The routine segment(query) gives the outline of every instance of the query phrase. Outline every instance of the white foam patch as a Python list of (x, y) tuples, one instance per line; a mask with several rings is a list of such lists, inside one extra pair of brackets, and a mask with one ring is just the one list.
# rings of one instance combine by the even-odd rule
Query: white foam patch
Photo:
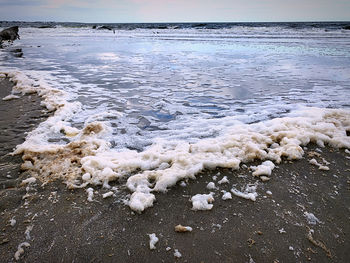
[(154, 206), (153, 205), (154, 200), (155, 202), (155, 197), (153, 194), (149, 193), (138, 192), (134, 192), (131, 196), (129, 201), (128, 204), (131, 209), (135, 211), (140, 212), (144, 211), (146, 208)]
[(224, 191), (222, 196), (222, 200), (227, 200), (232, 199), (232, 196), (230, 192), (228, 192)]
[(30, 247), (30, 244), (27, 242), (22, 242), (24, 243), (20, 243), (18, 246), (18, 248), (14, 255), (15, 260), (17, 261), (19, 260), (21, 255), (24, 254), (24, 247), (28, 247), (26, 248)]
[(235, 188), (232, 188), (231, 191), (233, 194), (239, 197), (253, 201), (256, 201), (256, 198), (258, 195), (256, 191), (257, 187), (254, 183), (254, 185), (248, 184), (244, 189), (240, 191)]
[(317, 162), (317, 160), (313, 158), (314, 159), (309, 160), (309, 163), (314, 165), (317, 166), (318, 166), (319, 170), (323, 170), (328, 171), (329, 169), (329, 167), (325, 165), (323, 165)]
[(22, 181), (21, 185), (31, 184), (36, 182), (36, 178), (35, 177), (31, 177), (23, 180)]
[(215, 183), (213, 182), (209, 182), (206, 187), (207, 189), (212, 190), (216, 189)]
[(182, 255), (177, 248), (176, 250), (175, 248), (174, 253), (174, 257), (177, 258), (181, 258), (182, 256)]
[(25, 231), (25, 234), (26, 240), (30, 240), (31, 238), (30, 233), (33, 229), (33, 225), (30, 225), (29, 227), (28, 225)]
[(156, 245), (155, 247), (156, 243), (160, 240), (159, 239), (156, 235), (155, 233), (151, 233), (153, 234), (149, 234), (150, 241), (149, 242), (149, 246), (151, 250), (152, 250), (156, 249)]
[(102, 196), (104, 199), (109, 197), (113, 196), (114, 192), (113, 191), (109, 191), (109, 192), (103, 194)]
[(82, 175), (82, 180), (85, 181), (89, 181), (91, 179), (91, 175), (88, 173), (86, 173)]
[(228, 181), (227, 176), (224, 176), (220, 181), (219, 179), (218, 184), (224, 184), (229, 183), (229, 179)]
[(11, 94), (7, 96), (2, 99), (3, 101), (7, 101), (20, 98), (19, 96), (12, 94)]
[(211, 210), (213, 206), (213, 204), (210, 204), (214, 201), (213, 194), (211, 193), (209, 194), (198, 194), (194, 196), (191, 198), (192, 206), (192, 210)]
[(266, 161), (261, 164), (262, 165), (257, 166), (253, 166), (249, 167), (255, 172), (252, 173), (254, 177), (255, 176), (270, 176), (272, 172), (272, 171), (275, 167), (274, 163), (270, 161)]
[(321, 222), (313, 213), (305, 212), (304, 211), (304, 216), (306, 217), (308, 224), (315, 225), (316, 225), (316, 224)]
[(90, 202), (94, 201), (93, 200), (94, 192), (93, 188), (88, 188), (86, 191), (88, 195), (87, 200)]
[(10, 224), (13, 228), (14, 227), (17, 221), (13, 218), (11, 218), (10, 220)]

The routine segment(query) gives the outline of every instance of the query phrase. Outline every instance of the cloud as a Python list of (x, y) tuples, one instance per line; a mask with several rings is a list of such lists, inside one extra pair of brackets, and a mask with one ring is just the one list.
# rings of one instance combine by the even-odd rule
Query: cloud
[(63, 9), (68, 7), (81, 8), (86, 8), (86, 9), (90, 8), (91, 10), (105, 8), (116, 8), (124, 6), (130, 5), (130, 0), (117, 0), (119, 1), (111, 0), (41, 0), (44, 8), (55, 9)]
[(2, 7), (3, 8), (6, 6), (39, 6), (44, 4), (45, 2), (45, 0), (0, 0), (0, 4)]

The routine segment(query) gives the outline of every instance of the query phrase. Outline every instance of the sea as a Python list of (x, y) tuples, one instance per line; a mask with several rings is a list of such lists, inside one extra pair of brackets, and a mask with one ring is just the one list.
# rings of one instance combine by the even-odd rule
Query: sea
[[(311, 142), (336, 145), (333, 139), (337, 137), (341, 142), (337, 146), (346, 148), (350, 144), (348, 136), (350, 97), (350, 30), (346, 29), (350, 22), (264, 23), (153, 23), (131, 24), (99, 24), (40, 22), (6, 22), (0, 22), (0, 29), (18, 25), (20, 38), (0, 51), (0, 72), (9, 74), (23, 86), (16, 93), (25, 91), (28, 85), (44, 98), (51, 97), (61, 105), (53, 105), (55, 111), (54, 118), (43, 123), (29, 135), (24, 145), (17, 147), (22, 152), (40, 152), (40, 157), (32, 158), (27, 165), (29, 169), (48, 176), (61, 168), (45, 173), (42, 162), (46, 164), (43, 155), (68, 149), (73, 142), (92, 141), (96, 147), (83, 154), (74, 168), (74, 176), (68, 178), (66, 173), (61, 177), (72, 185), (85, 187), (99, 185), (108, 188), (110, 182), (123, 178), (129, 178), (126, 184), (140, 204), (129, 205), (137, 211), (141, 211), (153, 202), (153, 191), (164, 191), (185, 178), (194, 178), (196, 174), (206, 168), (225, 167), (237, 169), (244, 162), (257, 159), (279, 162), (279, 157), (298, 158), (302, 156), (302, 147)], [(279, 132), (280, 124), (285, 124), (283, 131), (288, 133), (285, 138), (299, 140), (296, 144), (301, 155), (288, 153), (289, 142), (283, 144), (283, 138), (275, 139), (273, 132)], [(340, 121), (337, 130), (341, 133), (335, 136), (335, 130), (323, 128)], [(21, 49), (23, 56), (14, 56), (10, 49)], [(250, 148), (258, 152), (251, 156), (247, 153)], [(322, 130), (309, 126), (323, 124)], [(270, 138), (259, 141), (260, 135)], [(50, 108), (52, 101), (45, 104)]]

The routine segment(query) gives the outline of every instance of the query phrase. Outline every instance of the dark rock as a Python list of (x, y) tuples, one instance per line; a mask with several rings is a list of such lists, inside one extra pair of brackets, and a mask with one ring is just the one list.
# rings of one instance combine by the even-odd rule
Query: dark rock
[(293, 23), (288, 26), (291, 28), (297, 28), (299, 26), (297, 24)]
[(101, 26), (96, 29), (100, 30), (112, 30), (112, 28), (108, 26)]
[(13, 56), (17, 57), (21, 57), (23, 56), (23, 52), (21, 48), (15, 48), (17, 49), (12, 49), (8, 51), (11, 52)]
[(195, 24), (191, 27), (195, 28), (204, 27), (208, 25), (204, 23), (199, 23), (201, 24)]
[(96, 29), (98, 27), (95, 25), (91, 27), (93, 28), (91, 29)]
[(168, 27), (164, 25), (150, 25), (152, 26), (148, 26), (145, 28), (150, 29), (167, 29)]
[(18, 26), (13, 26), (15, 27), (12, 27), (5, 29), (0, 32), (0, 42), (5, 41), (13, 41), (17, 39), (19, 39), (18, 28)]
[(350, 25), (343, 27), (343, 29), (348, 30), (350, 30)]
[(53, 25), (43, 25), (41, 26), (37, 27), (43, 29), (48, 28), (57, 28)]
[(22, 51), (22, 49), (21, 48), (17, 48), (15, 49), (11, 49), (10, 52), (17, 53), (23, 52)]
[(14, 53), (13, 56), (16, 57), (20, 58), (23, 57), (23, 52), (18, 52), (20, 53)]

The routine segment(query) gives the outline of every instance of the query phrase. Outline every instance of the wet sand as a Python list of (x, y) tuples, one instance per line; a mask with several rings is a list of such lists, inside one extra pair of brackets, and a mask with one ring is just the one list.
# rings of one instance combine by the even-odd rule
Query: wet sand
[(9, 155), (17, 145), (23, 143), (25, 139), (26, 133), (32, 130), (41, 122), (47, 118), (48, 114), (44, 107), (40, 106), (40, 98), (34, 94), (21, 97), (21, 99), (16, 99), (7, 101), (1, 100), (12, 92), (12, 84), (6, 79), (0, 78), (0, 126), (0, 189), (11, 187), (14, 187), (17, 183), (17, 179), (19, 175), (19, 164), (21, 160), (20, 156), (11, 156)]
[[(37, 183), (28, 187), (20, 186), (20, 182), (29, 175), (19, 172), (20, 158), (6, 155), (13, 147), (23, 141), (25, 132), (31, 129), (47, 116), (42, 110), (39, 99), (33, 95), (10, 101), (0, 101), (1, 158), (0, 171), (1, 184), (0, 197), (0, 262), (15, 262), (14, 255), (20, 242), (28, 242), (31, 247), (25, 247), (19, 262), (282, 262), (346, 262), (350, 257), (350, 244), (348, 240), (350, 233), (350, 155), (345, 153), (343, 149), (338, 150), (327, 147), (319, 149), (314, 145), (309, 145), (305, 158), (294, 162), (284, 161), (273, 171), (270, 182), (262, 182), (253, 177), (247, 167), (234, 171), (227, 169), (217, 169), (201, 173), (185, 187), (178, 185), (172, 188), (166, 193), (157, 193), (155, 205), (141, 214), (134, 213), (123, 202), (129, 193), (119, 182), (114, 184), (121, 189), (117, 196), (103, 199), (101, 194), (108, 191), (95, 187), (96, 193), (92, 202), (87, 202), (87, 194), (84, 189), (69, 190), (60, 182), (49, 183), (43, 186)], [(211, 192), (205, 187), (210, 180), (216, 183), (214, 207), (211, 211), (192, 211), (191, 196)], [(237, 197), (233, 195), (231, 200), (221, 200), (221, 190), (229, 191), (234, 183), (238, 190), (247, 183), (258, 183), (257, 190), (258, 196), (255, 202)], [(329, 162), (330, 171), (322, 171), (308, 162), (314, 157), (320, 161), (322, 157)], [(6, 80), (0, 82), (0, 98), (8, 95), (12, 85)], [(176, 233), (173, 228), (179, 224), (192, 227), (194, 231), (186, 233)], [(159, 239), (155, 250), (149, 250), (149, 236), (153, 232)], [(305, 213), (312, 213), (319, 221), (309, 223)], [(227, 175), (230, 183), (220, 185), (216, 182)], [(175, 248), (182, 254), (181, 258), (174, 258)], [(321, 157), (311, 156), (315, 150), (320, 151)], [(16, 223), (11, 227), (10, 219), (15, 219)], [(217, 181), (213, 180), (213, 175), (217, 175)], [(272, 196), (265, 192), (271, 190)]]

